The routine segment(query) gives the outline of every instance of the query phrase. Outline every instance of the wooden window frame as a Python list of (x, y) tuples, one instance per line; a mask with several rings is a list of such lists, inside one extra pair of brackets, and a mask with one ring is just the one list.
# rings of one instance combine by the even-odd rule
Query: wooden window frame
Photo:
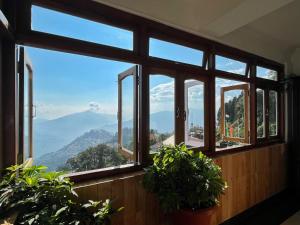
[[(139, 97), (138, 90), (138, 72), (139, 70), (137, 65), (136, 65), (123, 72), (118, 75), (118, 150), (121, 155), (130, 160), (136, 162), (138, 162), (138, 154), (137, 150), (138, 142), (137, 143), (138, 137), (138, 95)], [(122, 92), (123, 88), (122, 81), (128, 77), (130, 76), (134, 77), (133, 78), (133, 144), (133, 149), (131, 150), (125, 148), (122, 144), (123, 139), (122, 138), (123, 131), (122, 130), (122, 116), (123, 96)]]
[[(204, 104), (208, 109), (209, 139), (207, 155), (212, 156), (240, 151), (276, 142), (282, 142), (284, 138), (284, 100), (280, 82), (283, 78), (284, 65), (257, 55), (238, 49), (153, 21), (93, 1), (81, 0), (26, 0), (16, 3), (18, 0), (8, 0), (9, 4), (16, 10), (9, 10), (7, 16), (16, 20), (14, 43), (29, 46), (89, 56), (103, 58), (132, 63), (140, 65), (139, 105), (138, 118), (139, 127), (137, 144), (138, 160), (138, 165), (92, 171), (70, 175), (74, 181), (79, 181), (113, 175), (138, 170), (149, 163), (148, 145), (149, 123), (149, 76), (154, 68), (164, 71), (176, 71), (175, 78), (189, 74), (207, 78), (208, 94)], [(216, 152), (215, 147), (215, 81), (216, 77), (250, 83), (250, 130), (251, 134), (250, 145), (220, 152)], [(134, 35), (133, 51), (102, 45), (46, 33), (31, 30), (31, 3), (36, 5), (102, 23), (133, 31)], [(256, 88), (274, 86), (280, 90), (278, 105), (278, 137), (259, 142), (256, 137)], [(202, 67), (150, 57), (149, 52), (149, 37), (151, 37), (204, 51)], [(216, 70), (215, 65), (215, 58), (216, 54), (247, 63), (247, 75), (243, 76)], [(256, 77), (256, 65), (272, 69), (278, 71), (278, 81), (267, 80)], [(12, 108), (5, 111), (4, 118), (10, 118)], [(8, 143), (4, 143), (4, 148), (14, 146), (10, 137)], [(7, 60), (14, 61), (14, 54), (10, 54)], [(11, 155), (7, 155), (11, 162)], [(13, 69), (8, 68), (12, 74)], [(13, 44), (8, 47), (13, 49)]]
[[(222, 139), (225, 141), (239, 142), (247, 144), (249, 144), (250, 137), (249, 128), (249, 85), (247, 84), (238, 84), (240, 85), (235, 85), (223, 87), (221, 89), (221, 131)], [(240, 90), (244, 92), (244, 115), (245, 121), (244, 138), (232, 137), (227, 137), (225, 134), (225, 92), (229, 91), (233, 91), (231, 90)]]
[[(185, 65), (195, 67), (195, 68), (200, 67), (205, 68), (206, 58), (205, 53), (205, 49), (199, 45), (197, 46), (183, 40), (179, 41), (175, 38), (168, 37), (167, 35), (151, 33), (148, 33), (148, 40), (149, 46), (148, 57), (154, 60), (160, 60), (165, 61), (169, 63), (173, 63)], [(158, 56), (150, 56), (150, 39), (152, 38), (159, 41), (163, 41), (171, 44), (180, 45), (184, 47), (187, 47), (196, 50), (201, 51), (203, 54), (202, 62), (200, 61), (199, 60), (199, 65), (191, 64), (186, 62), (178, 61), (170, 60), (172, 59), (161, 58)]]
[[(264, 81), (264, 84), (257, 85), (257, 88), (263, 90), (264, 92), (264, 104), (265, 120), (264, 124), (265, 128), (265, 135), (262, 139), (257, 137), (257, 143), (260, 144), (264, 144), (271, 143), (275, 141), (283, 140), (284, 136), (284, 102), (283, 88), (279, 84), (275, 85), (271, 82)], [(275, 91), (277, 94), (277, 108), (276, 106), (277, 113), (276, 111), (277, 119), (277, 134), (271, 136), (269, 133), (269, 95), (270, 91)]]
[[(33, 106), (34, 108), (33, 101), (33, 67), (30, 60), (25, 52), (24, 47), (19, 47), (18, 76), (18, 86), (19, 84), (18, 93), (18, 122), (19, 120), (18, 127), (19, 134), (18, 141), (19, 139), (18, 148), (18, 153), (17, 157), (18, 163), (23, 163), (28, 160), (28, 161), (32, 161), (33, 159)], [(29, 112), (28, 119), (28, 143), (29, 157), (25, 159), (24, 149), (25, 141), (24, 126), (25, 128), (24, 113), (25, 115), (24, 109), (25, 107), (24, 100), (26, 93), (28, 96), (28, 114)], [(25, 79), (27, 79), (28, 85), (28, 91), (29, 92), (25, 93)], [(25, 72), (26, 68), (28, 71), (28, 77), (26, 78)]]
[(216, 64), (215, 66), (215, 70), (220, 72), (223, 73), (227, 74), (231, 74), (235, 76), (239, 76), (247, 78), (249, 78), (250, 72), (250, 63), (246, 60), (248, 59), (241, 58), (231, 54), (225, 53), (221, 51), (222, 52), (215, 53), (215, 57), (218, 56), (219, 56), (243, 63), (245, 63), (246, 67), (245, 70), (245, 74), (240, 74), (234, 73), (227, 71), (217, 69)]

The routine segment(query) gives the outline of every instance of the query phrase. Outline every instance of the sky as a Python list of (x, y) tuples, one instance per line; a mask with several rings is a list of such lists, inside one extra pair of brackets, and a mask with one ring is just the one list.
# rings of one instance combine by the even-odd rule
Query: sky
[[(118, 107), (118, 74), (134, 66), (133, 64), (96, 58), (29, 47), (26, 48), (27, 53), (33, 65), (34, 75), (34, 103), (37, 109), (37, 118), (52, 119), (60, 117), (68, 114), (90, 110), (102, 113), (113, 114), (117, 115)], [(39, 7), (33, 6), (32, 11), (32, 28), (35, 30), (79, 39), (126, 49), (131, 51), (133, 47), (133, 33), (129, 31), (75, 17)], [(162, 111), (172, 111), (174, 108), (174, 79), (163, 75), (156, 75), (150, 77), (150, 97), (151, 103), (150, 107), (151, 113)], [(201, 51), (166, 42), (151, 38), (149, 55), (197, 65), (201, 65), (203, 54)], [(133, 110), (132, 106), (133, 98), (133, 83), (132, 76), (123, 81), (123, 115), (125, 119), (131, 119)], [(216, 64), (218, 69), (239, 73), (243, 73), (245, 69), (245, 64), (237, 61), (231, 60), (221, 57), (216, 57)], [(189, 103), (191, 107), (197, 107), (203, 110), (203, 102), (201, 102), (201, 97), (203, 100), (203, 89), (191, 88), (189, 95), (191, 99)], [(232, 84), (229, 81), (218, 79), (216, 86), (218, 88), (225, 84)]]

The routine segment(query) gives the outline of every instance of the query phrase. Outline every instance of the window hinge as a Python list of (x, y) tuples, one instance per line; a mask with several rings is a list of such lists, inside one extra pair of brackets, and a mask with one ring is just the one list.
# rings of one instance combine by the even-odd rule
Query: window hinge
[(137, 85), (140, 85), (140, 77), (138, 76), (136, 77), (137, 81)]

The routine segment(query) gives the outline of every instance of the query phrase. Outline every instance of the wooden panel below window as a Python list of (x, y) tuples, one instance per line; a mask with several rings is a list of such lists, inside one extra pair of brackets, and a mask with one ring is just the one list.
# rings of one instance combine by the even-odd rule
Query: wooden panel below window
[[(222, 167), (224, 179), (228, 182), (229, 187), (225, 195), (221, 197), (221, 204), (215, 216), (214, 216), (212, 225), (218, 224), (238, 214), (260, 202), (285, 189), (287, 184), (286, 177), (287, 167), (286, 144), (277, 144), (271, 146), (255, 149), (248, 151), (220, 156), (215, 158), (216, 163)], [(114, 199), (114, 203), (115, 207), (125, 206), (124, 210), (113, 218), (113, 225), (168, 225), (167, 218), (160, 210), (158, 202), (154, 195), (146, 192), (143, 188), (141, 182), (144, 172), (134, 173), (135, 174), (126, 175), (79, 184), (76, 190), (82, 200), (86, 200), (90, 199), (97, 200), (109, 198)]]

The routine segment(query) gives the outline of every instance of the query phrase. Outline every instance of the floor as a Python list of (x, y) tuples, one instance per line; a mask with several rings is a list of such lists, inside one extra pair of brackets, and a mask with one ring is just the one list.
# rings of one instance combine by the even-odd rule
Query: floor
[(299, 211), (296, 213), (291, 217), (281, 224), (282, 225), (299, 225), (300, 223), (300, 211)]
[(295, 197), (295, 195), (288, 191), (280, 194), (256, 206), (233, 218), (225, 222), (221, 225), (300, 225), (300, 212), (298, 212), (300, 209), (300, 203), (299, 198)]

